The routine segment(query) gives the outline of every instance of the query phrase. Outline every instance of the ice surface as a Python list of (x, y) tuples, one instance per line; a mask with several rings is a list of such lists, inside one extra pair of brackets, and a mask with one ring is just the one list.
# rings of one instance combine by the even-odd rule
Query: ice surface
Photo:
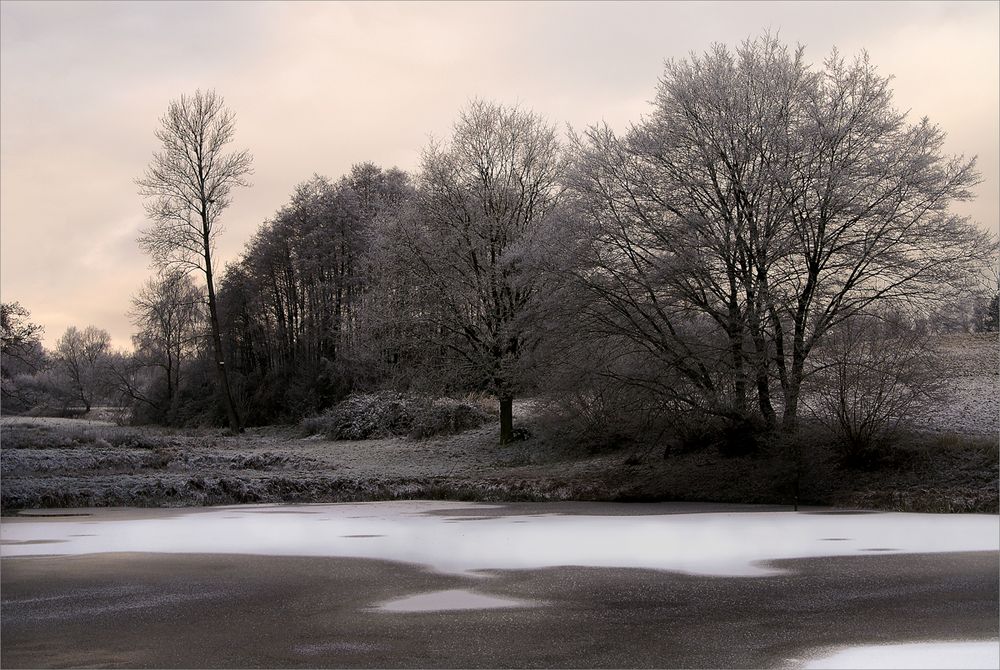
[(1000, 667), (1000, 640), (988, 641), (934, 642), (885, 645), (871, 645), (846, 648), (808, 662), (803, 667), (807, 670), (820, 670), (850, 668), (859, 670), (880, 669), (995, 669)]
[(381, 559), (420, 564), (442, 573), (473, 574), (480, 570), (578, 566), (662, 569), (700, 575), (761, 576), (777, 572), (762, 561), (810, 557), (997, 550), (1000, 546), (1000, 517), (993, 515), (944, 515), (899, 513), (827, 514), (762, 511), (598, 516), (595, 505), (585, 508), (595, 514), (546, 514), (544, 505), (509, 506), (510, 513), (497, 513), (495, 506), (458, 502), (398, 501), (370, 503), (236, 506), (174, 510), (89, 510), (90, 516), (41, 518), (37, 516), (6, 518), (0, 523), (0, 556), (64, 555), (112, 552), (143, 552), (348, 557)]

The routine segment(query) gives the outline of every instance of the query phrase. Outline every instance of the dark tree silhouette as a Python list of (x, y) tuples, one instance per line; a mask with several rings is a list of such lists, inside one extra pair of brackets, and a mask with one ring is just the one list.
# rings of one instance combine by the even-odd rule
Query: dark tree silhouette
[(210, 326), (217, 372), (229, 425), (232, 431), (241, 431), (241, 424), (233, 399), (223, 353), (213, 272), (214, 243), (221, 231), (218, 218), (228, 205), (234, 188), (248, 185), (247, 176), (251, 173), (252, 156), (245, 150), (227, 153), (226, 148), (233, 139), (235, 116), (214, 91), (203, 92), (199, 90), (192, 96), (183, 96), (170, 103), (155, 135), (162, 145), (137, 183), (144, 198), (146, 213), (153, 223), (139, 238), (140, 246), (151, 255), (154, 265), (161, 269), (174, 268), (186, 272), (197, 270), (205, 276)]
[(860, 313), (924, 299), (947, 285), (962, 286), (978, 271), (989, 239), (972, 224), (948, 211), (951, 203), (972, 198), (970, 188), (980, 180), (973, 161), (943, 153), (944, 132), (925, 119), (912, 124), (893, 106), (889, 81), (863, 55), (849, 63), (835, 53), (818, 69), (807, 64), (802, 53), (768, 36), (742, 44), (735, 52), (719, 45), (702, 56), (668, 63), (650, 116), (621, 138), (606, 128), (591, 128), (578, 143), (571, 187), (587, 227), (581, 239), (586, 251), (575, 275), (591, 294), (594, 323), (607, 334), (625, 338), (663, 365), (679, 371), (692, 391), (679, 399), (734, 421), (755, 415), (774, 426), (794, 431), (802, 386), (809, 374), (808, 356), (831, 329)]
[(64, 376), (69, 397), (82, 403), (87, 413), (97, 400), (105, 398), (109, 390), (109, 379), (106, 367), (110, 351), (111, 339), (108, 332), (90, 325), (82, 331), (72, 325), (65, 332), (58, 342), (55, 351), (56, 367)]

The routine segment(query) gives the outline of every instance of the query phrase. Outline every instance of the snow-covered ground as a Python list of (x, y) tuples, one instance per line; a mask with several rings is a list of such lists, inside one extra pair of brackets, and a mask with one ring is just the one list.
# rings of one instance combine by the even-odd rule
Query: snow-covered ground
[(402, 501), (372, 503), (240, 506), (179, 510), (76, 510), (67, 513), (86, 516), (15, 517), (0, 524), (0, 553), (3, 557), (130, 552), (277, 555), (369, 558), (421, 564), (437, 572), (468, 575), (485, 570), (537, 569), (560, 566), (661, 569), (699, 575), (756, 577), (780, 573), (768, 561), (824, 556), (981, 551), (1000, 550), (1000, 517), (993, 515), (942, 515), (894, 513), (774, 512), (747, 506), (736, 512), (705, 511), (697, 505), (662, 505), (662, 512), (622, 516), (620, 505), (586, 506), (581, 514), (548, 513), (543, 504), (513, 504), (498, 510), (495, 506), (458, 502)]
[(1000, 341), (997, 334), (977, 334), (943, 335), (935, 338), (934, 344), (944, 376), (948, 400), (933, 408), (916, 418), (916, 425), (922, 429), (937, 432), (999, 436), (1000, 432)]
[(914, 425), (920, 429), (934, 432), (1000, 436), (1000, 376), (994, 375), (960, 377), (948, 380), (945, 384), (949, 400), (932, 408), (914, 419)]

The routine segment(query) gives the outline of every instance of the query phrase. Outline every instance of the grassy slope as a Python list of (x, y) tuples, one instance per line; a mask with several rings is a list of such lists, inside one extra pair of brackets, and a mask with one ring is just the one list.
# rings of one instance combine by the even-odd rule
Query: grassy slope
[[(3, 510), (44, 507), (192, 505), (292, 501), (334, 501), (406, 498), (452, 498), (474, 500), (694, 500), (791, 504), (795, 496), (795, 460), (770, 453), (729, 459), (710, 451), (664, 455), (661, 449), (631, 450), (585, 456), (535, 438), (505, 446), (497, 445), (492, 427), (429, 441), (395, 438), (341, 443), (296, 436), (291, 429), (265, 429), (234, 437), (212, 432), (182, 433), (92, 425), (52, 424), (14, 421), (2, 424), (0, 500)], [(997, 511), (997, 448), (988, 438), (922, 437), (895, 452), (893, 464), (868, 472), (839, 469), (832, 453), (816, 447), (799, 474), (798, 498), (804, 503), (921, 511)]]

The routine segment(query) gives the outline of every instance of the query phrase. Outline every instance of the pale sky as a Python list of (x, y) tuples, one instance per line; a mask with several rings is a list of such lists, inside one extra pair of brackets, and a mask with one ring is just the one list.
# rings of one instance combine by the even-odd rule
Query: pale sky
[(805, 44), (807, 60), (819, 64), (835, 45), (848, 57), (865, 48), (882, 73), (893, 75), (896, 104), (917, 119), (925, 115), (948, 132), (947, 151), (977, 156), (984, 179), (976, 201), (960, 208), (987, 229), (997, 230), (1000, 212), (1000, 2), (605, 3), (306, 3), (302, 2), (198, 3), (0, 2), (0, 297), (21, 302), (46, 329), (45, 344), (51, 347), (69, 325), (107, 328), (117, 347), (128, 347), (133, 330), (126, 314), (131, 296), (151, 272), (135, 241), (145, 222), (133, 179), (141, 174), (157, 144), (153, 133), (170, 100), (199, 88), (215, 88), (237, 115), (236, 148), (248, 148), (256, 158), (252, 188), (237, 191), (222, 219), (225, 229), (217, 253), (222, 263), (234, 260), (259, 225), (287, 201), (295, 185), (317, 172), (335, 179), (363, 160), (413, 171), (429, 136), (446, 137), (459, 109), (473, 96), (522, 105), (558, 124), (580, 128), (603, 120), (620, 130), (647, 113), (665, 60), (707, 50), (713, 41), (734, 45), (769, 29), (790, 44)]

